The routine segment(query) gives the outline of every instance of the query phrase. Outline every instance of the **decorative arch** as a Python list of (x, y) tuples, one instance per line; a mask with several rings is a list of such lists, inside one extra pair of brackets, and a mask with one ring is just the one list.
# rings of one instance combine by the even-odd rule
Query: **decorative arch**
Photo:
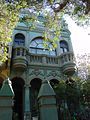
[(53, 89), (58, 83), (59, 85), (59, 81), (56, 79), (51, 79), (50, 81), (50, 85), (52, 86)]
[(42, 82), (44, 79), (42, 75), (40, 75), (36, 76), (35, 73), (34, 75), (30, 75), (30, 79), (29, 77), (28, 83), (31, 84), (31, 81), (37, 78), (38, 80), (39, 78)]
[(56, 79), (54, 80), (60, 81), (60, 76), (50, 76), (48, 77), (47, 78), (47, 79), (50, 83), (50, 80)]
[[(31, 42), (29, 48), (30, 46), (30, 52), (34, 54), (44, 54), (54, 56), (56, 56), (56, 51), (57, 50), (53, 49), (53, 46), (51, 42), (44, 42), (44, 39), (41, 37), (38, 37), (34, 38)], [(44, 44), (47, 46), (46, 48), (44, 45)]]
[(60, 40), (60, 45), (61, 53), (64, 53), (69, 51), (68, 43), (64, 40), (62, 40), (61, 42)]
[(14, 97), (14, 101), (13, 112), (13, 116), (17, 114), (18, 120), (24, 120), (23, 115), (24, 117), (23, 113), (24, 114), (23, 108), (24, 108), (23, 104), (24, 100), (23, 102), (24, 94), (24, 85), (25, 83), (23, 79), (19, 77), (16, 77), (11, 80), (12, 84), (12, 86), (15, 96)]
[(14, 38), (14, 45), (23, 46), (25, 46), (25, 36), (21, 33), (17, 33)]

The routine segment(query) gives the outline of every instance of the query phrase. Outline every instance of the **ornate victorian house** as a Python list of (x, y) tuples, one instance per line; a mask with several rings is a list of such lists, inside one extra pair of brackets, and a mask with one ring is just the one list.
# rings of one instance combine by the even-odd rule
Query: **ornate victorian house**
[[(63, 26), (62, 28), (60, 40), (57, 41), (57, 48), (51, 50), (44, 47), (43, 44), (44, 39), (43, 36), (43, 31), (44, 27), (39, 25), (36, 26), (36, 28), (30, 30), (30, 28), (23, 23), (18, 23), (17, 27), (14, 29), (12, 37), (13, 42), (9, 46), (9, 58), (6, 65), (5, 63), (0, 69), (0, 86), (2, 86), (2, 82), (6, 79), (6, 76), (9, 76), (9, 78), (12, 84), (13, 92), (14, 90), (13, 107), (12, 109), (13, 111), (13, 120), (15, 119), (14, 117), (16, 117), (20, 120), (34, 120), (38, 119), (43, 120), (58, 120), (57, 109), (56, 102), (55, 93), (53, 89), (53, 85), (58, 84), (61, 79), (65, 79), (66, 76), (71, 76), (74, 74), (75, 70), (74, 55), (71, 41), (70, 36), (70, 32), (67, 25), (63, 19)], [(48, 42), (49, 49), (53, 47), (51, 42)], [(40, 17), (38, 18), (43, 20), (42, 16), (38, 16)], [(1, 119), (4, 120), (6, 119)]]

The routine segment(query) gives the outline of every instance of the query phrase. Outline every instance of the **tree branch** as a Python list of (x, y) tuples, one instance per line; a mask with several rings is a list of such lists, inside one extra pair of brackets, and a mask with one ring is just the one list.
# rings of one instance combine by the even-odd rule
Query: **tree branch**
[(71, 1), (69, 0), (64, 0), (63, 3), (54, 3), (59, 5), (58, 8), (56, 8), (52, 6), (52, 8), (53, 8), (55, 12), (60, 12), (60, 10), (61, 10)]

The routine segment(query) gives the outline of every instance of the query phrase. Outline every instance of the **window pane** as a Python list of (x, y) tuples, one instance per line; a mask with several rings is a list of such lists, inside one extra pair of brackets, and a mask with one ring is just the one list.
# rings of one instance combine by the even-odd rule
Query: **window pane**
[(49, 55), (49, 50), (43, 50), (43, 54)]
[(64, 53), (63, 48), (61, 48), (61, 53)]
[(44, 48), (43, 44), (39, 44), (38, 43), (37, 48), (43, 48), (44, 50)]
[(30, 45), (30, 47), (36, 47), (37, 45), (36, 41), (32, 41)]
[(37, 44), (43, 43), (43, 39), (42, 38), (38, 38), (35, 40)]
[(68, 52), (67, 48), (64, 48), (64, 52)]
[(50, 55), (55, 56), (56, 54), (56, 52), (54, 51), (50, 51)]
[(15, 45), (19, 45), (19, 41), (15, 41)]
[(32, 48), (30, 48), (30, 52), (36, 54), (36, 49)]
[(43, 54), (43, 50), (41, 49), (37, 49), (37, 54)]

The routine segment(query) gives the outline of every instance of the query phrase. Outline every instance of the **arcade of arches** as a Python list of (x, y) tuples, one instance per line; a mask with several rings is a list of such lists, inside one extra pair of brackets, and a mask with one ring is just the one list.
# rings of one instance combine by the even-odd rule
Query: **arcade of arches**
[[(18, 77), (16, 77), (11, 80), (12, 84), (12, 87), (14, 91), (15, 96), (14, 97), (13, 115), (13, 119), (11, 120), (14, 120), (14, 116), (17, 115), (18, 120), (24, 120), (25, 104), (26, 104), (25, 101), (25, 83), (23, 79)], [(41, 86), (42, 80), (38, 78), (34, 78), (36, 79), (32, 79), (30, 83), (29, 90), (29, 103), (30, 101), (29, 106), (29, 108), (31, 113), (31, 117), (37, 116), (39, 113), (38, 104), (37, 97)], [(59, 83), (56, 79), (52, 79), (51, 81), (50, 79), (50, 83), (53, 88), (54, 86), (55, 85)]]

